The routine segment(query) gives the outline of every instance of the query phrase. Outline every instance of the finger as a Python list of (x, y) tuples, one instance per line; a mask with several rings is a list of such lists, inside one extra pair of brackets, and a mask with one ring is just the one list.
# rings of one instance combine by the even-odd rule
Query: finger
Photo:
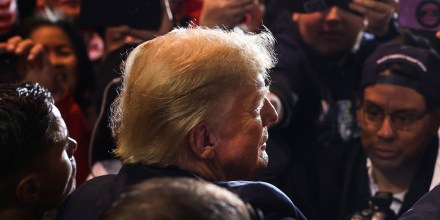
[(386, 19), (389, 15), (386, 13), (381, 12), (373, 11), (361, 5), (353, 4), (349, 4), (350, 9), (351, 9), (359, 13), (360, 13), (366, 17), (370, 20), (373, 18), (375, 19), (373, 20), (382, 20)]
[(14, 36), (10, 38), (9, 38), (6, 43), (6, 50), (9, 52), (11, 52), (15, 51), (17, 44), (22, 41), (22, 38), (19, 36)]
[(355, 0), (349, 5), (358, 6), (357, 8), (362, 12), (362, 14), (368, 13), (369, 11), (373, 11), (381, 13), (391, 13), (395, 11), (396, 5), (391, 3), (388, 4), (384, 2), (369, 0)]
[(35, 44), (29, 51), (27, 58), (28, 61), (33, 61), (37, 58), (42, 57), (45, 55), (46, 51), (44, 50), (44, 46), (41, 44)]
[(16, 45), (15, 54), (20, 55), (26, 55), (29, 51), (34, 45), (33, 41), (29, 39), (26, 39), (21, 41), (17, 44)]
[(0, 45), (0, 50), (5, 50), (6, 48), (6, 44), (7, 46), (6, 42), (1, 42)]

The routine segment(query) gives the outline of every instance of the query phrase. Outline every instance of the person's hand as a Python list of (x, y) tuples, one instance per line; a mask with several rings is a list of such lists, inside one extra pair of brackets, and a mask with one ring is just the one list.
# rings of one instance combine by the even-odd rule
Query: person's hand
[(24, 39), (19, 36), (13, 36), (6, 41), (0, 43), (0, 50), (6, 52), (11, 53), (17, 56), (17, 74), (20, 81), (25, 82), (31, 81), (32, 82), (37, 82), (48, 89), (53, 93), (57, 91), (57, 87), (58, 83), (57, 77), (54, 72), (47, 53), (44, 48), (42, 44), (35, 43), (30, 39)]
[(263, 24), (263, 19), (265, 12), (265, 5), (261, 3), (257, 5), (256, 5), (252, 8), (250, 12), (245, 15), (246, 18), (244, 22), (239, 25), (240, 27), (241, 28), (246, 31), (253, 32), (257, 31)]
[(199, 22), (199, 26), (205, 26), (209, 27), (220, 26), (229, 28), (233, 28), (245, 20), (245, 14), (249, 13), (259, 2), (255, 0), (205, 0), (202, 9)]
[(35, 44), (32, 40), (28, 39), (23, 39), (19, 36), (14, 36), (10, 38), (5, 42), (0, 42), (0, 51), (2, 51), (12, 53), (19, 57), (24, 57), (26, 60), (31, 62), (36, 60), (38, 58), (45, 54), (44, 48), (42, 44)]
[(440, 31), (436, 32), (436, 36), (439, 40), (440, 38)]
[(349, 4), (350, 9), (359, 13), (363, 15), (366, 23), (366, 31), (367, 31), (377, 36), (383, 36), (387, 34), (389, 30), (389, 23), (398, 7), (397, 3), (393, 0), (353, 0), (353, 2)]

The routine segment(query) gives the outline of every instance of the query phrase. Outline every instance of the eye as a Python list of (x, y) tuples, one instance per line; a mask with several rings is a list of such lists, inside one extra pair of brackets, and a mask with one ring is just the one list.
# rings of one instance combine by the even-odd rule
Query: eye
[(376, 108), (369, 108), (365, 109), (365, 112), (369, 118), (374, 119), (382, 119), (384, 114), (383, 113), (383, 112)]
[(61, 49), (60, 49), (57, 51), (57, 55), (61, 57), (67, 57), (72, 55), (73, 53), (73, 51), (68, 48), (63, 48)]
[(401, 114), (396, 114), (394, 117), (395, 123), (397, 123), (401, 125), (409, 125), (416, 121), (417, 120), (417, 116), (403, 113)]

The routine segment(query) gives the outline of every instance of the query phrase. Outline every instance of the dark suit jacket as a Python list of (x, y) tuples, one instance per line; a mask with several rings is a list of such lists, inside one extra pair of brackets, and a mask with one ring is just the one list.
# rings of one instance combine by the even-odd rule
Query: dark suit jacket
[[(193, 174), (175, 167), (160, 168), (141, 164), (135, 164), (133, 165), (124, 165), (121, 170), (117, 175), (109, 175), (97, 177), (91, 180), (86, 182), (74, 191), (63, 203), (58, 211), (57, 219), (77, 219), (81, 220), (96, 219), (102, 211), (106, 209), (127, 187), (135, 184), (147, 179), (161, 177), (184, 177), (197, 178)], [(283, 192), (272, 185), (264, 182), (244, 181), (229, 181), (227, 182), (217, 182), (219, 186), (225, 187), (234, 192), (244, 201), (259, 209), (264, 213), (265, 219), (293, 219), (302, 220), (306, 218), (303, 215)]]

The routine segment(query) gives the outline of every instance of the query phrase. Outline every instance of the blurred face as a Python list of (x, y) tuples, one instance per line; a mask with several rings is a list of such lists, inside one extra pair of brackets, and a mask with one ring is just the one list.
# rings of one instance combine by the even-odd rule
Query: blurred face
[(78, 17), (80, 14), (80, 10), (81, 0), (46, 0), (46, 3), (50, 8), (59, 10), (60, 11), (65, 15), (71, 17)]
[(358, 35), (363, 29), (363, 18), (352, 13), (339, 8), (339, 7), (334, 6), (326, 10), (304, 14), (297, 13), (293, 15), (293, 20), (297, 22), (300, 35), (303, 40), (310, 46), (323, 55), (330, 55), (334, 53), (342, 52), (350, 49), (355, 45)]
[(50, 61), (53, 66), (56, 73), (63, 83), (67, 85), (72, 92), (74, 91), (77, 85), (78, 79), (77, 67), (78, 63), (76, 55), (72, 45), (67, 35), (59, 28), (55, 26), (41, 26), (33, 31), (30, 38), (37, 43), (43, 44), (48, 52)]
[(249, 86), (249, 88), (240, 90), (237, 95), (233, 95), (229, 102), (225, 106), (225, 114), (218, 121), (217, 131), (218, 135), (219, 146), (216, 150), (216, 159), (225, 174), (228, 180), (237, 179), (244, 179), (252, 177), (258, 170), (267, 166), (268, 162), (268, 156), (265, 150), (268, 136), (267, 126), (277, 121), (277, 115), (274, 108), (267, 99), (268, 89), (264, 84), (263, 76), (259, 75), (256, 80), (259, 84), (256, 86)]
[(77, 147), (76, 141), (69, 137), (66, 126), (58, 109), (53, 105), (53, 112), (57, 119), (57, 121), (53, 129), (55, 140), (55, 144), (43, 160), (46, 165), (44, 170), (41, 174), (43, 181), (43, 187), (41, 193), (43, 202), (47, 208), (55, 208), (75, 187), (76, 166), (73, 154)]
[(418, 21), (425, 27), (432, 28), (437, 26), (440, 22), (440, 11), (439, 4), (436, 2), (426, 2), (423, 4), (421, 4), (417, 7), (416, 12)]
[[(427, 110), (423, 96), (414, 90), (409, 88), (395, 85), (383, 84), (378, 84), (366, 88), (364, 91), (364, 97), (361, 108), (359, 108), (358, 113), (359, 120), (361, 127), (361, 138), (364, 149), (371, 160), (374, 168), (384, 171), (402, 171), (416, 167), (427, 147), (428, 142), (436, 135), (437, 128), (434, 121), (435, 120)], [(380, 121), (378, 118), (384, 118)]]

